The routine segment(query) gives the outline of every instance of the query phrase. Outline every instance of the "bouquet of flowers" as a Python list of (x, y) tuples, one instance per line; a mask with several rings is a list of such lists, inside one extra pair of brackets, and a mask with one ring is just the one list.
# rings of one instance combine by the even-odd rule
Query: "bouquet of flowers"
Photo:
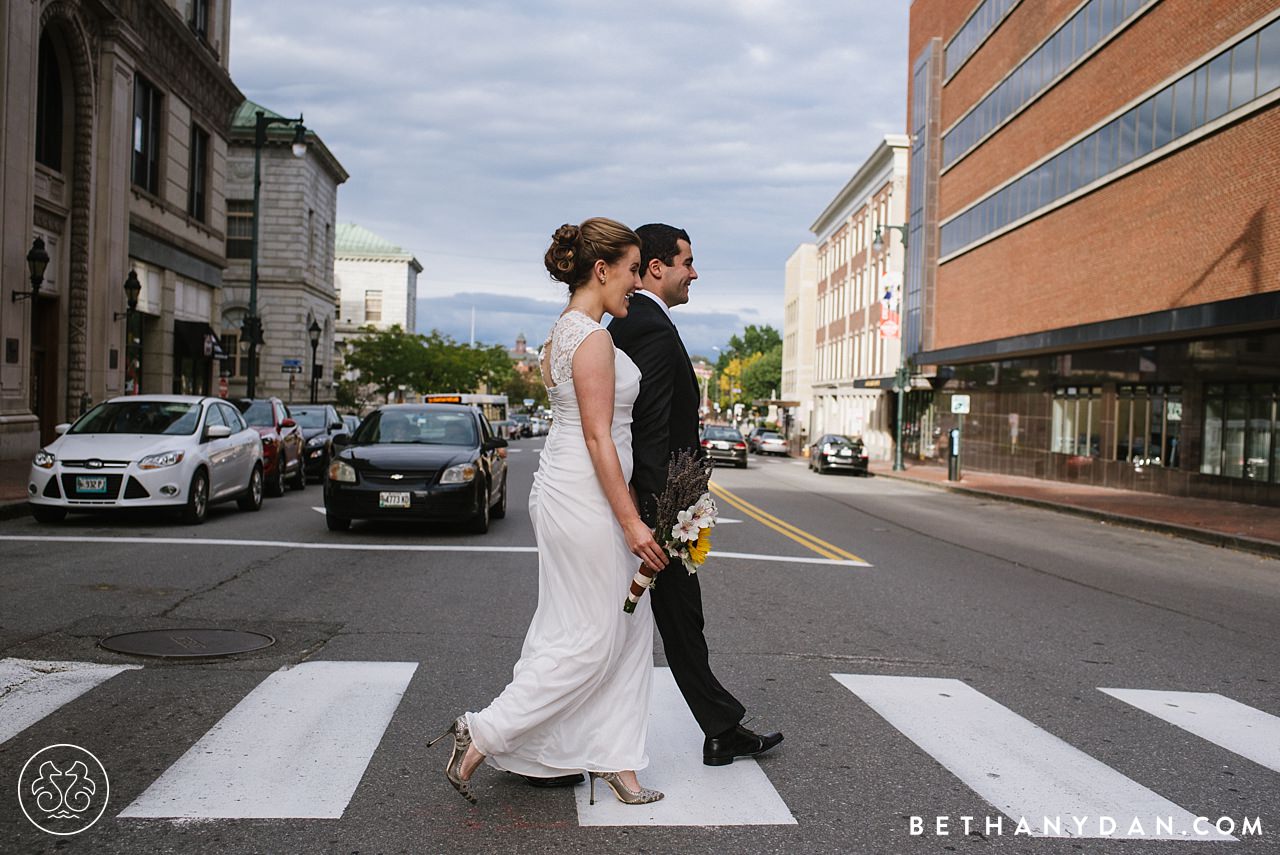
[[(657, 497), (655, 539), (671, 558), (679, 560), (691, 575), (704, 563), (711, 547), (710, 532), (718, 520), (718, 509), (708, 490), (713, 463), (697, 453), (682, 449), (674, 454), (668, 464), (667, 480), (663, 492)], [(633, 578), (622, 609), (631, 614), (645, 590), (655, 584), (655, 572), (642, 565)]]

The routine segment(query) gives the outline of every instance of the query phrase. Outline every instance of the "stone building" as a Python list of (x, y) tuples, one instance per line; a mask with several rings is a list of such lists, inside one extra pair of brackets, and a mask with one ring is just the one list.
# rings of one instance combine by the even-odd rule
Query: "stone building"
[(799, 403), (793, 412), (789, 439), (794, 438), (802, 445), (813, 435), (813, 359), (816, 348), (814, 327), (817, 289), (817, 246), (812, 243), (800, 244), (787, 261), (785, 271), (783, 345), (781, 380), (781, 398)]
[(893, 450), (892, 386), (900, 361), (899, 305), (901, 300), (903, 256), (899, 227), (905, 223), (908, 139), (901, 135), (887, 135), (811, 226), (816, 239), (816, 282), (812, 381), (813, 409), (809, 437), (830, 433), (861, 437), (871, 459), (889, 460)]
[[(35, 238), (42, 241), (50, 259), (37, 296), (15, 302), (9, 293), (0, 298), (0, 458), (24, 457), (54, 437), (54, 425), (77, 417), (90, 402), (127, 392), (209, 391), (214, 388), (220, 347), (212, 331), (220, 316), (227, 217), (223, 194), (229, 116), (243, 99), (227, 71), (230, 4), (224, 0), (122, 0), (110, 4), (80, 0), (25, 0), (0, 4), (0, 164), (0, 278), (8, 292), (31, 292), (26, 258)], [(133, 270), (141, 286), (135, 312), (127, 312), (124, 283)]]
[[(261, 153), (261, 173), (257, 310), (263, 324), (263, 345), (259, 348), (257, 396), (276, 396), (288, 402), (309, 401), (312, 355), (309, 330), (313, 320), (322, 329), (316, 353), (318, 401), (332, 398), (331, 356), (335, 347), (337, 294), (334, 270), (335, 228), (338, 186), (348, 180), (347, 172), (313, 129), (307, 128), (305, 155), (293, 155), (294, 126), (279, 124), (269, 126)], [(257, 111), (269, 118), (280, 115), (247, 100), (238, 109), (231, 124), (226, 186), (228, 218), (226, 253), (228, 261), (219, 330), (223, 350), (227, 355), (222, 368), (232, 397), (246, 394), (248, 344), (240, 329), (248, 310), (253, 218), (254, 143)]]
[[(1280, 504), (1280, 258), (1275, 201), (1280, 190), (1280, 10), (1274, 0), (1051, 0), (1041, 2), (914, 0), (910, 10), (911, 243), (907, 277), (907, 349), (940, 391), (923, 393), (936, 403), (940, 436), (953, 425), (962, 427), (965, 467), (1156, 492)], [(954, 394), (969, 396), (969, 414), (953, 418), (949, 404)]]

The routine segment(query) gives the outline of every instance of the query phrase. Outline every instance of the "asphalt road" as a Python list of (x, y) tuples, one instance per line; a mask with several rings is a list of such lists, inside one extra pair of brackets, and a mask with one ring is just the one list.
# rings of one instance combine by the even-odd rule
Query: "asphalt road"
[[(702, 578), (714, 668), (747, 707), (753, 728), (783, 730), (787, 739), (768, 756), (716, 770), (700, 765), (700, 742), (663, 669), (657, 675), (646, 783), (669, 793), (654, 809), (586, 803), (585, 789), (539, 790), (486, 768), (475, 778), (480, 805), (469, 807), (442, 779), (447, 750), (424, 745), (461, 710), (481, 708), (506, 684), (536, 600), (536, 559), (525, 500), (541, 441), (523, 439), (512, 447), (510, 513), (483, 538), (440, 527), (358, 524), (347, 534), (326, 531), (318, 486), (269, 500), (260, 514), (219, 505), (200, 528), (149, 517), (74, 517), (54, 527), (23, 519), (0, 523), (0, 852), (522, 852), (972, 852), (1185, 852), (1211, 845), (1192, 831), (1196, 816), (1235, 829), (1229, 852), (1280, 853), (1280, 562), (1010, 504), (987, 502), (886, 479), (815, 475), (797, 461), (753, 458), (750, 470), (716, 470), (723, 523)], [(27, 822), (15, 791), (29, 757), (63, 742), (91, 750), (110, 775), (109, 801), (96, 825), (74, 836), (51, 836)], [(228, 627), (272, 635), (274, 646), (230, 658), (176, 661), (120, 656), (96, 646), (100, 637), (133, 629)], [(1150, 838), (1165, 815), (1184, 839), (1123, 839), (1137, 817)], [(1056, 814), (1070, 838), (1017, 833), (1019, 816), (1038, 832)], [(1119, 827), (1104, 837), (1103, 816)]]

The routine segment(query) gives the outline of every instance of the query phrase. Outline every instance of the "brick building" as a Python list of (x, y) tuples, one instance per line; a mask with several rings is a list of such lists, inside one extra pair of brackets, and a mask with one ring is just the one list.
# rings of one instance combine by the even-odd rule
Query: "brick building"
[[(911, 394), (907, 429), (916, 428), (911, 453), (929, 457), (954, 418), (963, 418), (965, 465), (987, 470), (1177, 494), (1280, 503), (1280, 444), (1276, 443), (1280, 397), (1280, 157), (1280, 12), (1274, 0), (973, 0), (913, 0), (910, 13), (910, 246), (907, 262), (904, 344), (918, 371), (938, 390)], [(955, 392), (971, 395), (971, 414), (952, 418), (948, 401)], [(935, 412), (938, 430), (917, 430)]]

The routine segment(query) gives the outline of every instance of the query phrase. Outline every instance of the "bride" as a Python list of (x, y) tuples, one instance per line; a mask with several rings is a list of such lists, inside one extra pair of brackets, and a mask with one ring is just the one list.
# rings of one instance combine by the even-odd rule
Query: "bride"
[(544, 259), (551, 276), (569, 286), (570, 298), (541, 352), (541, 369), (553, 408), (553, 421), (529, 498), (539, 555), (539, 600), (510, 683), (485, 710), (462, 714), (431, 745), (452, 734), (454, 748), (444, 771), (451, 785), (474, 804), (469, 782), (480, 763), (531, 777), (550, 778), (588, 771), (593, 804), (596, 779), (607, 784), (622, 803), (641, 804), (660, 800), (664, 794), (640, 786), (635, 772), (648, 764), (645, 747), (652, 676), (653, 621), (647, 597), (631, 615), (623, 614), (622, 603), (638, 562), (660, 571), (668, 560), (640, 517), (628, 486), (632, 471), (631, 410), (639, 389), (640, 373), (629, 357), (614, 348), (610, 335), (600, 324), (603, 314), (625, 317), (630, 296), (639, 288), (640, 238), (628, 227), (602, 217), (558, 228)]

